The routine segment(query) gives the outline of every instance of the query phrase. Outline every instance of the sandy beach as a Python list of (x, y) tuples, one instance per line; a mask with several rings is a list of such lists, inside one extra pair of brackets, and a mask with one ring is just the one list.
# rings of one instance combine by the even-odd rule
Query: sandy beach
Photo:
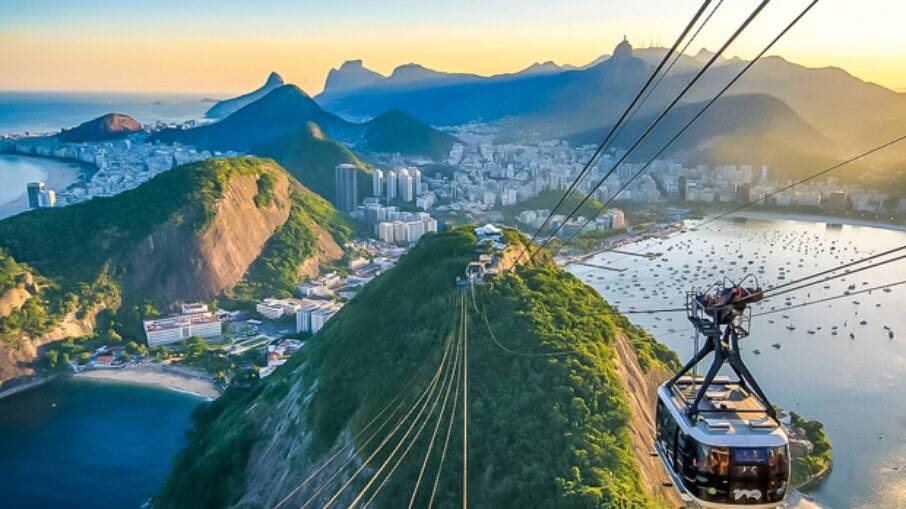
[(46, 157), (40, 157), (12, 154), (0, 154), (0, 218), (8, 217), (27, 210), (26, 197), (26, 187), (29, 182), (43, 180), (48, 187), (60, 193), (81, 180), (86, 170), (75, 163)]
[(850, 218), (792, 213), (790, 214), (779, 212), (751, 211), (746, 210), (733, 213), (726, 217), (729, 219), (738, 218), (761, 220), (814, 222), (820, 223), (867, 227), (887, 229), (902, 232), (906, 232), (906, 225), (900, 225), (868, 220), (862, 220), (854, 218)]
[(179, 373), (169, 370), (159, 364), (145, 363), (137, 366), (121, 369), (99, 369), (86, 371), (73, 375), (77, 378), (82, 379), (97, 380), (153, 386), (188, 393), (206, 398), (215, 399), (221, 395), (220, 389), (201, 372), (196, 376), (189, 375), (190, 371), (182, 368)]

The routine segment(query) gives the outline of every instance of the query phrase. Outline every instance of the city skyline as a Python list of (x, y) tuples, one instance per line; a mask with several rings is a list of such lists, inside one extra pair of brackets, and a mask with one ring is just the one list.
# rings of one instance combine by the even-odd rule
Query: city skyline
[[(486, 75), (515, 72), (537, 62), (552, 60), (558, 64), (583, 65), (610, 51), (626, 35), (635, 46), (669, 45), (681, 28), (676, 21), (688, 17), (700, 2), (655, 0), (635, 7), (583, 1), (564, 6), (528, 0), (501, 0), (494, 2), (444, 2), (428, 6), (409, 0), (393, 0), (378, 8), (358, 0), (339, 5), (313, 5), (277, 0), (249, 4), (204, 0), (187, 4), (167, 1), (139, 6), (101, 0), (58, 4), (46, 0), (27, 3), (0, 2), (0, 66), (13, 71), (0, 75), (0, 90), (59, 90), (233, 94), (259, 85), (270, 71), (276, 71), (311, 94), (321, 92), (327, 72), (349, 59), (362, 59), (367, 67), (387, 75), (397, 66), (412, 62), (443, 71)], [(809, 67), (839, 66), (858, 77), (895, 90), (906, 90), (906, 70), (898, 62), (897, 51), (906, 44), (906, 36), (896, 24), (906, 13), (905, 5), (886, 0), (873, 3), (874, 9), (848, 10), (843, 2), (826, 1), (818, 4), (811, 14), (772, 53)], [(726, 54), (747, 59), (806, 3), (798, 1), (770, 4), (747, 32)], [(704, 47), (714, 50), (756, 3), (752, 1), (723, 4), (710, 25), (689, 50), (693, 53)]]

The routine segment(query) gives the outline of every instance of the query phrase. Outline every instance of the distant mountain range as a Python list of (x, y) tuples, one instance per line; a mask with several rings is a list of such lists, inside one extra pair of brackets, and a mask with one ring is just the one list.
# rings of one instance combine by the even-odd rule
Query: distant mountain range
[[(615, 121), (664, 54), (665, 48), (634, 49), (624, 40), (609, 57), (603, 57), (585, 67), (568, 69), (548, 63), (535, 65), (518, 73), (490, 77), (442, 73), (411, 64), (398, 69), (389, 77), (380, 77), (358, 64), (358, 73), (369, 72), (371, 79), (354, 83), (345, 79), (341, 66), (316, 100), (331, 112), (351, 118), (370, 118), (392, 109), (401, 109), (432, 125), (453, 125), (473, 121), (505, 121), (505, 133), (514, 136), (558, 137), (591, 142), (587, 133), (600, 131)], [(856, 78), (840, 68), (808, 68), (774, 56), (759, 61), (727, 94), (733, 102), (723, 102), (720, 116), (712, 113), (698, 121), (699, 127), (681, 141), (685, 152), (695, 153), (701, 160), (779, 164), (782, 173), (795, 174), (828, 160), (859, 152), (900, 135), (906, 120), (906, 95)], [(637, 115), (637, 119), (651, 118), (668, 103), (714, 53), (704, 50), (693, 56), (683, 55)], [(691, 113), (688, 105), (705, 102), (747, 63), (739, 58), (721, 58), (688, 94), (682, 104)], [(906, 148), (898, 147), (873, 158), (871, 163), (906, 161)], [(784, 134), (764, 131), (765, 126), (784, 126)], [(624, 148), (631, 140), (624, 135), (615, 145)]]
[(263, 86), (249, 93), (238, 96), (234, 98), (223, 100), (215, 103), (204, 115), (208, 118), (219, 119), (224, 118), (237, 111), (243, 107), (263, 97), (272, 90), (284, 85), (282, 77), (277, 72), (271, 72)]
[(116, 113), (110, 113), (83, 123), (71, 129), (65, 129), (55, 136), (61, 141), (76, 143), (84, 142), (103, 141), (118, 139), (125, 137), (130, 134), (141, 131), (144, 127), (138, 121), (127, 115)]
[(166, 129), (155, 134), (152, 139), (167, 143), (177, 142), (192, 145), (199, 149), (226, 151), (255, 152), (255, 147), (267, 146), (270, 152), (285, 152), (277, 146), (290, 140), (299, 133), (310, 132), (309, 125), (314, 123), (320, 136), (331, 138), (350, 144), (359, 150), (373, 152), (397, 152), (407, 155), (422, 155), (438, 159), (446, 156), (455, 140), (452, 136), (434, 129), (401, 110), (389, 111), (365, 123), (352, 123), (324, 110), (311, 98), (295, 85), (283, 85), (218, 122), (190, 129)]
[[(826, 165), (835, 160), (834, 155), (837, 150), (835, 144), (803, 119), (783, 102), (768, 94), (731, 95), (720, 99), (666, 151), (665, 156), (674, 156), (692, 164), (746, 164), (758, 167), (765, 163), (772, 168), (786, 168), (785, 177), (803, 177), (817, 163)], [(701, 102), (678, 105), (628, 158), (629, 162), (646, 162), (705, 105)], [(630, 146), (654, 120), (654, 115), (643, 115), (635, 118), (626, 125), (615, 140), (615, 146)], [(575, 144), (598, 144), (612, 127), (606, 126), (570, 136), (567, 140)], [(749, 120), (744, 125), (738, 121), (739, 116)]]

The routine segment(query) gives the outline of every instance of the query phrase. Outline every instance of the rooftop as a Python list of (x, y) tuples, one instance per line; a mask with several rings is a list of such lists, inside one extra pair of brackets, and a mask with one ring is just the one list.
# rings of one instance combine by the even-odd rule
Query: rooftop
[[(738, 445), (754, 445), (752, 441), (765, 442), (759, 445), (781, 445), (772, 443), (782, 437), (783, 433), (780, 425), (767, 414), (765, 406), (742, 386), (725, 376), (719, 376), (712, 382), (699, 405), (699, 414), (694, 423), (690, 423), (685, 413), (693, 402), (695, 395), (701, 386), (701, 378), (693, 381), (692, 377), (684, 376), (679, 379), (669, 393), (664, 386), (659, 391), (663, 397), (668, 395), (676, 411), (683, 416), (686, 425), (692, 428), (691, 433), (698, 439), (707, 442), (707, 437), (737, 437)], [(764, 441), (757, 438), (764, 437)]]
[(143, 321), (145, 332), (151, 332), (191, 325), (199, 325), (209, 323), (221, 322), (221, 320), (209, 312), (174, 316)]

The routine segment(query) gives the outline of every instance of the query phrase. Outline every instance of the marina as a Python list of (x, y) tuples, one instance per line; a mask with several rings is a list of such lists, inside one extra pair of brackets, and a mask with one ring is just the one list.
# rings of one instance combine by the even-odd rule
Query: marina
[[(906, 418), (906, 404), (899, 395), (906, 389), (906, 346), (896, 340), (895, 330), (906, 329), (906, 318), (895, 310), (902, 301), (906, 286), (884, 287), (885, 283), (906, 279), (906, 264), (901, 263), (833, 279), (825, 284), (767, 299), (753, 306), (752, 335), (741, 342), (745, 359), (774, 404), (822, 422), (834, 444), (835, 467), (829, 481), (819, 485), (810, 495), (827, 507), (902, 507), (906, 502), (906, 429), (901, 424)], [(627, 251), (664, 253), (654, 260), (607, 252), (588, 259), (588, 264), (627, 267), (625, 272), (602, 271), (586, 265), (571, 264), (568, 269), (597, 290), (614, 305), (623, 311), (682, 308), (687, 291), (705, 288), (714, 283), (754, 275), (764, 289), (906, 244), (906, 233), (885, 229), (853, 226), (829, 227), (822, 222), (735, 220), (718, 222), (680, 234), (621, 247)], [(631, 318), (687, 360), (693, 354), (693, 334), (684, 313), (631, 314)], [(808, 306), (809, 302), (830, 297), (837, 297), (871, 288), (855, 298), (841, 298)], [(863, 415), (873, 416), (867, 427)]]

